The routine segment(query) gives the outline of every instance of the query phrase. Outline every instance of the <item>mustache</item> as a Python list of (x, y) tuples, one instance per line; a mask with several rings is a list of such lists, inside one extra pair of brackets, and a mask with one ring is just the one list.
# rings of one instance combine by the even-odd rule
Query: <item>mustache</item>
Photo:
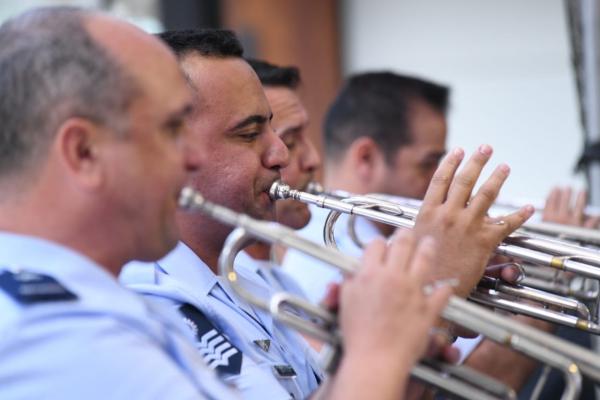
[(258, 192), (266, 192), (268, 193), (270, 189), (274, 182), (281, 180), (281, 175), (279, 174), (274, 174), (272, 177), (263, 179), (257, 184)]

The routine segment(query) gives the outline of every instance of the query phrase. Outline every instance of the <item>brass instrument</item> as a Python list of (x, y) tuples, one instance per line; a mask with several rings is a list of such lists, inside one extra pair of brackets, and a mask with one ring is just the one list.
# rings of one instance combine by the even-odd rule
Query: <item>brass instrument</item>
[[(475, 302), (582, 330), (600, 335), (600, 326), (597, 322), (597, 305), (593, 303), (592, 312), (583, 302), (521, 285), (510, 285), (485, 277), (469, 298)], [(332, 196), (328, 194), (314, 194), (295, 190), (280, 182), (275, 182), (271, 188), (270, 193), (273, 199), (293, 199), (331, 210), (324, 224), (324, 243), (330, 247), (337, 247), (334, 232), (335, 224), (342, 213), (352, 216), (361, 216), (374, 221), (398, 227), (412, 229), (419, 211), (416, 200), (411, 200), (404, 204), (397, 203), (381, 195), (356, 195), (348, 197)], [(518, 231), (509, 236), (496, 249), (496, 253), (520, 259), (532, 264), (542, 265), (557, 270), (563, 270), (598, 279), (600, 275), (600, 253), (594, 250), (584, 248), (553, 239), (548, 239), (530, 235)], [(353, 228), (353, 220), (349, 219), (349, 232), (355, 241), (359, 241)], [(532, 300), (542, 305), (536, 306), (524, 303), (520, 299)]]
[[(293, 230), (272, 222), (259, 221), (207, 201), (198, 193), (189, 188), (182, 190), (180, 205), (183, 209), (198, 210), (223, 223), (237, 227), (227, 239), (219, 261), (220, 272), (230, 283), (233, 289), (242, 297), (252, 304), (269, 310), (275, 319), (328, 343), (335, 347), (341, 347), (343, 340), (337, 324), (335, 315), (303, 299), (281, 292), (277, 293), (268, 300), (257, 298), (239, 284), (238, 276), (233, 267), (233, 261), (238, 251), (245, 246), (250, 237), (273, 244), (279, 244), (296, 249), (338, 268), (345, 274), (352, 274), (359, 266), (358, 261), (333, 249), (320, 246), (295, 234)], [(565, 391), (561, 399), (573, 399), (577, 397), (581, 386), (581, 372), (600, 383), (600, 358), (590, 355), (587, 350), (507, 318), (495, 314), (463, 299), (453, 296), (444, 310), (442, 316), (449, 321), (481, 334), (499, 343), (509, 346), (518, 351), (561, 371), (565, 380)], [(465, 387), (459, 386), (443, 386), (443, 389), (463, 398), (483, 399), (483, 392), (475, 395), (460, 391)], [(413, 371), (413, 376), (427, 380), (424, 370), (425, 366), (420, 364)], [(487, 397), (499, 394), (498, 386), (487, 390)], [(447, 381), (443, 379), (436, 383), (429, 381), (429, 383), (443, 385)], [(509, 390), (500, 390), (507, 395), (515, 395)], [(311, 316), (309, 320), (303, 316)], [(478, 390), (475, 386), (470, 390)]]

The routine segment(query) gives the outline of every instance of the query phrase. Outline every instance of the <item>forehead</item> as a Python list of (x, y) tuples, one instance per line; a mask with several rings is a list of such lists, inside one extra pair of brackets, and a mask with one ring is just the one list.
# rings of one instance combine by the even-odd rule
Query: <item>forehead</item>
[(158, 39), (127, 23), (102, 15), (87, 18), (86, 27), (90, 34), (121, 66), (136, 82), (143, 96), (138, 99), (149, 100), (160, 100), (164, 108), (181, 107), (183, 102), (190, 102), (190, 93), (179, 65), (173, 53)]
[(252, 115), (270, 116), (270, 108), (258, 78), (252, 69), (244, 60), (237, 58), (224, 58), (206, 57), (194, 54), (186, 56), (182, 62), (182, 66), (196, 91), (198, 114), (204, 121), (208, 118), (219, 123), (222, 129), (226, 129), (242, 119)]
[(264, 90), (273, 114), (272, 126), (278, 133), (282, 133), (289, 129), (304, 127), (308, 122), (308, 114), (296, 91), (286, 87), (265, 86)]

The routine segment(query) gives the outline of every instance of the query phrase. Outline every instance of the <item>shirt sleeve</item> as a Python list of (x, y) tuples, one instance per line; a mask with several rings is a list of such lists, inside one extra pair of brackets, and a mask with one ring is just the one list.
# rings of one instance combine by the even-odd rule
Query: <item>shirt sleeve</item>
[(42, 318), (26, 322), (7, 335), (0, 346), (0, 398), (21, 399), (41, 398), (48, 399), (194, 399), (204, 399), (202, 392), (188, 375), (151, 338), (115, 321), (112, 317), (99, 315), (87, 316), (74, 314), (56, 321)]

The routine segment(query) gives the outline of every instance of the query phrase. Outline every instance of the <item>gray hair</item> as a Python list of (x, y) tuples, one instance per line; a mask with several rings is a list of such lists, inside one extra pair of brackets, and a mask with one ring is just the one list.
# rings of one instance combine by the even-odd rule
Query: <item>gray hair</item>
[(124, 135), (128, 125), (127, 110), (139, 91), (134, 81), (114, 59), (86, 32), (85, 21), (93, 12), (71, 7), (45, 7), (28, 12), (10, 20), (0, 26), (0, 177), (27, 169), (47, 156), (49, 146), (59, 126), (68, 118), (81, 117), (106, 126)]

